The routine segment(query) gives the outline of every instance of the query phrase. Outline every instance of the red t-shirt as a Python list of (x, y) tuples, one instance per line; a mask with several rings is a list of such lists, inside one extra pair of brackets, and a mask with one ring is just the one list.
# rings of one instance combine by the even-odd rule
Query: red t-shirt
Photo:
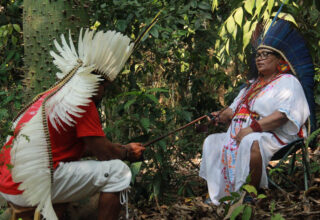
[[(80, 159), (85, 149), (85, 146), (80, 138), (90, 136), (105, 136), (104, 132), (103, 132), (98, 112), (94, 103), (90, 101), (89, 105), (81, 108), (86, 111), (81, 118), (73, 117), (77, 124), (73, 127), (63, 124), (65, 130), (59, 127), (59, 132), (54, 129), (49, 121), (48, 125), (49, 129), (52, 152), (53, 160), (53, 165), (55, 169), (58, 166), (59, 162), (63, 162), (76, 161)], [(12, 144), (13, 136), (0, 151), (0, 192), (15, 195), (23, 193), (18, 189), (19, 183), (13, 182), (11, 174), (8, 168), (8, 164), (10, 164), (10, 155), (11, 147), (5, 147)]]

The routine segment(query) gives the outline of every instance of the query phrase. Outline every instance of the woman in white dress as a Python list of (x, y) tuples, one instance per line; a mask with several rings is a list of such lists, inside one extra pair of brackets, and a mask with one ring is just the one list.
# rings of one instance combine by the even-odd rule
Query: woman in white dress
[(200, 176), (207, 181), (208, 189), (210, 198), (214, 205), (218, 205), (221, 198), (239, 190), (241, 186), (245, 183), (249, 173), (251, 176), (251, 184), (258, 188), (267, 188), (268, 184), (266, 170), (266, 168), (272, 156), (279, 150), (288, 143), (304, 136), (304, 125), (310, 113), (307, 101), (302, 86), (296, 77), (288, 72), (293, 72), (291, 65), (278, 50), (266, 45), (260, 45), (256, 54), (255, 60), (259, 75), (248, 87), (242, 89), (231, 105), (225, 110), (218, 115), (218, 112), (210, 113), (216, 117), (216, 122), (225, 123), (231, 123), (226, 133), (213, 134), (208, 136), (205, 140), (203, 146), (203, 155), (200, 168)]

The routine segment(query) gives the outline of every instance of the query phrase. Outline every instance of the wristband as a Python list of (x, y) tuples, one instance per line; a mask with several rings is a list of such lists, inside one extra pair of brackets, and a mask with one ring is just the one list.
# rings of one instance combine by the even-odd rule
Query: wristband
[(259, 123), (254, 119), (253, 119), (250, 125), (250, 126), (254, 132), (262, 132), (262, 129)]

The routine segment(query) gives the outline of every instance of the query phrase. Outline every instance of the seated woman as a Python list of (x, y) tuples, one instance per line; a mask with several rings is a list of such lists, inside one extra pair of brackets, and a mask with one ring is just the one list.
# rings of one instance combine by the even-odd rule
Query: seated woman
[[(273, 45), (266, 40), (259, 45), (255, 58), (256, 67), (259, 73), (257, 78), (249, 85), (241, 91), (230, 106), (219, 114), (216, 112), (210, 113), (216, 117), (216, 122), (227, 123), (231, 123), (226, 133), (212, 134), (205, 139), (203, 146), (203, 155), (200, 170), (200, 176), (206, 180), (211, 201), (216, 205), (220, 204), (218, 200), (230, 194), (230, 192), (238, 191), (245, 182), (249, 174), (251, 175), (251, 184), (258, 188), (267, 188), (268, 184), (266, 172), (266, 168), (272, 156), (280, 149), (288, 143), (293, 141), (303, 136), (304, 125), (309, 115), (309, 107), (302, 86), (296, 77), (290, 73), (295, 73), (294, 67), (286, 57), (285, 51), (281, 51), (281, 45)], [(268, 40), (268, 35), (264, 38)]]

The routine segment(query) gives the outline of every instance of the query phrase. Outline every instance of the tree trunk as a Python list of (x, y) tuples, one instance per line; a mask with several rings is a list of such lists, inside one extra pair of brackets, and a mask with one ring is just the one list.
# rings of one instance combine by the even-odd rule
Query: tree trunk
[(77, 40), (79, 31), (81, 27), (88, 27), (89, 23), (88, 6), (85, 1), (73, 0), (24, 0), (23, 17), (24, 45), (24, 60), (25, 70), (24, 83), (26, 87), (26, 94), (29, 100), (35, 95), (49, 88), (56, 80), (55, 74), (58, 70), (52, 63), (53, 58), (49, 55), (50, 50), (55, 50), (53, 42), (54, 38), (60, 41), (60, 34), (68, 34), (69, 30), (71, 31), (73, 40)]

